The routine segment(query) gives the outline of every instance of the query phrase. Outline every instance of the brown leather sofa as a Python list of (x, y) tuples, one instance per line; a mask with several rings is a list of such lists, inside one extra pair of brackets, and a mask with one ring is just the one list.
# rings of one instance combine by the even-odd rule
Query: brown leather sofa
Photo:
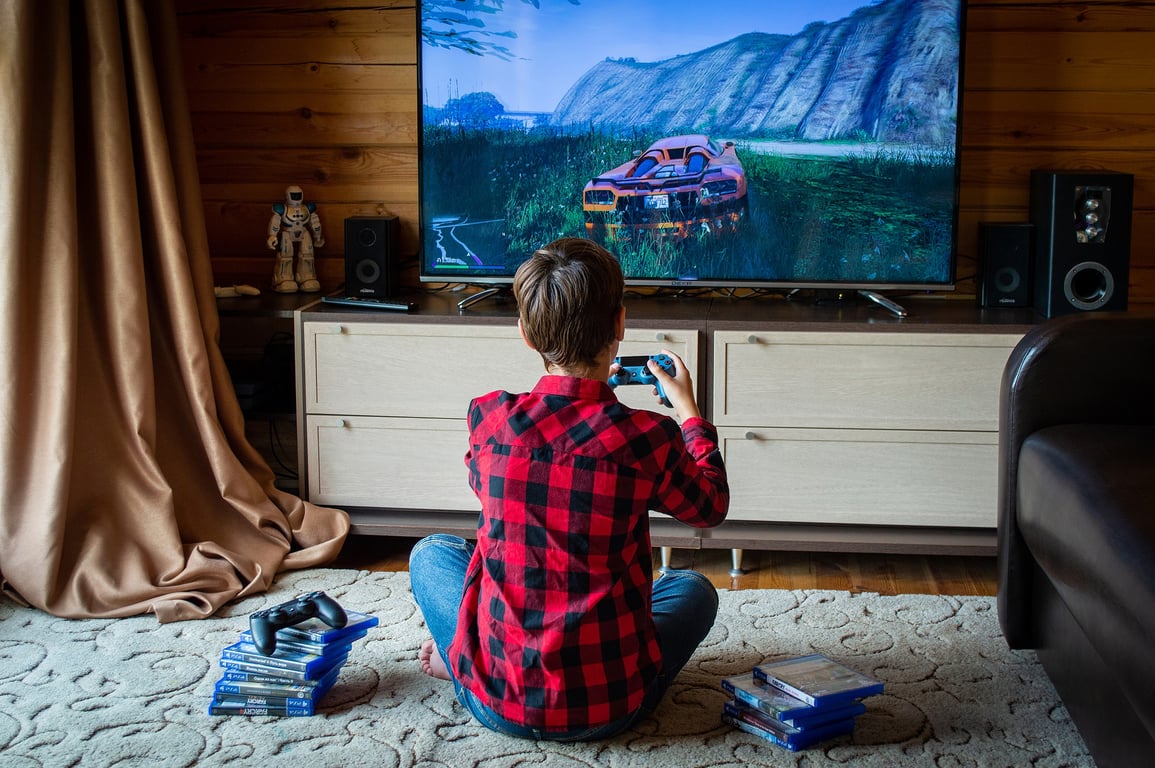
[(1035, 649), (1099, 767), (1155, 765), (1155, 316), (1130, 313), (1088, 313), (1049, 320), (1032, 330), (1013, 351), (1003, 375), (1000, 409), (1000, 476), (998, 521), (999, 567), (998, 614), (1009, 647)]

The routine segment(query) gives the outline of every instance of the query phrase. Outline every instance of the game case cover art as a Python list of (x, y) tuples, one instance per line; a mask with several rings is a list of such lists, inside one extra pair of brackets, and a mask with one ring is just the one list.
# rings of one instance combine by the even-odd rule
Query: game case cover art
[(759, 665), (754, 668), (756, 677), (800, 699), (816, 706), (835, 701), (867, 697), (882, 692), (884, 687), (881, 681), (819, 654), (805, 656)]

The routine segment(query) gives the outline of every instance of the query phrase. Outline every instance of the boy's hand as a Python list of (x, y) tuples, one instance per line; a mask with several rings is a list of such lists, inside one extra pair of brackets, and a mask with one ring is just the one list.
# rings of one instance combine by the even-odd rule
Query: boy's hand
[[(682, 421), (691, 418), (701, 416), (694, 394), (692, 378), (684, 362), (678, 355), (667, 349), (660, 350), (673, 361), (675, 369), (675, 376), (671, 377), (652, 359), (648, 361), (647, 365), (651, 373), (660, 381), (662, 389), (673, 408), (678, 419)], [(656, 387), (653, 393), (657, 394)]]

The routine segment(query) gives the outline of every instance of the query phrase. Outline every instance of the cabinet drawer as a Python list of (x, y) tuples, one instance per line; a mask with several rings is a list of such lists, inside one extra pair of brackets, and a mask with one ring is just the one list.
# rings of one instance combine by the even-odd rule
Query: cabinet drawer
[(540, 357), (524, 344), (515, 325), (464, 328), (459, 325), (307, 322), (302, 326), (304, 405), (307, 413), (316, 413), (464, 419), (470, 399), (493, 390), (527, 391), (533, 387), (542, 372)]
[[(544, 372), (540, 356), (525, 344), (515, 326), (478, 326), (463, 333), (462, 327), (451, 325), (305, 322), (302, 329), (304, 402), (306, 413), (464, 419), (470, 400), (479, 395), (501, 389), (513, 392), (530, 391)], [(665, 331), (653, 328), (629, 329), (619, 348), (622, 355), (655, 354), (664, 347), (678, 354), (696, 375), (699, 369), (697, 331)], [(629, 406), (669, 412), (653, 398), (650, 386), (618, 387), (618, 398)]]
[(713, 419), (718, 426), (834, 427), (870, 429), (997, 430), (999, 385), (1005, 363), (1021, 334), (762, 332), (725, 332), (714, 333)]
[(468, 484), (468, 472), (464, 462), (468, 440), (465, 419), (413, 419), (321, 416), (307, 417), (307, 477), (308, 499), (315, 503), (340, 507), (344, 505), (407, 509), (480, 511), (480, 505)]
[(890, 430), (772, 429), (743, 430), (723, 427), (719, 430), (731, 491), (730, 520), (779, 522), (995, 528), (997, 512), (997, 433), (943, 433)]

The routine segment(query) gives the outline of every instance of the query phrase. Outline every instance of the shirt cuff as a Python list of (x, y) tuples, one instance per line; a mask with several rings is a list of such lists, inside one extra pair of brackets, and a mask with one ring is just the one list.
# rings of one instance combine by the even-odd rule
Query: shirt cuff
[(695, 439), (705, 439), (717, 444), (718, 441), (717, 430), (713, 424), (703, 417), (698, 416), (689, 418), (682, 423), (681, 428), (684, 437), (687, 443)]

